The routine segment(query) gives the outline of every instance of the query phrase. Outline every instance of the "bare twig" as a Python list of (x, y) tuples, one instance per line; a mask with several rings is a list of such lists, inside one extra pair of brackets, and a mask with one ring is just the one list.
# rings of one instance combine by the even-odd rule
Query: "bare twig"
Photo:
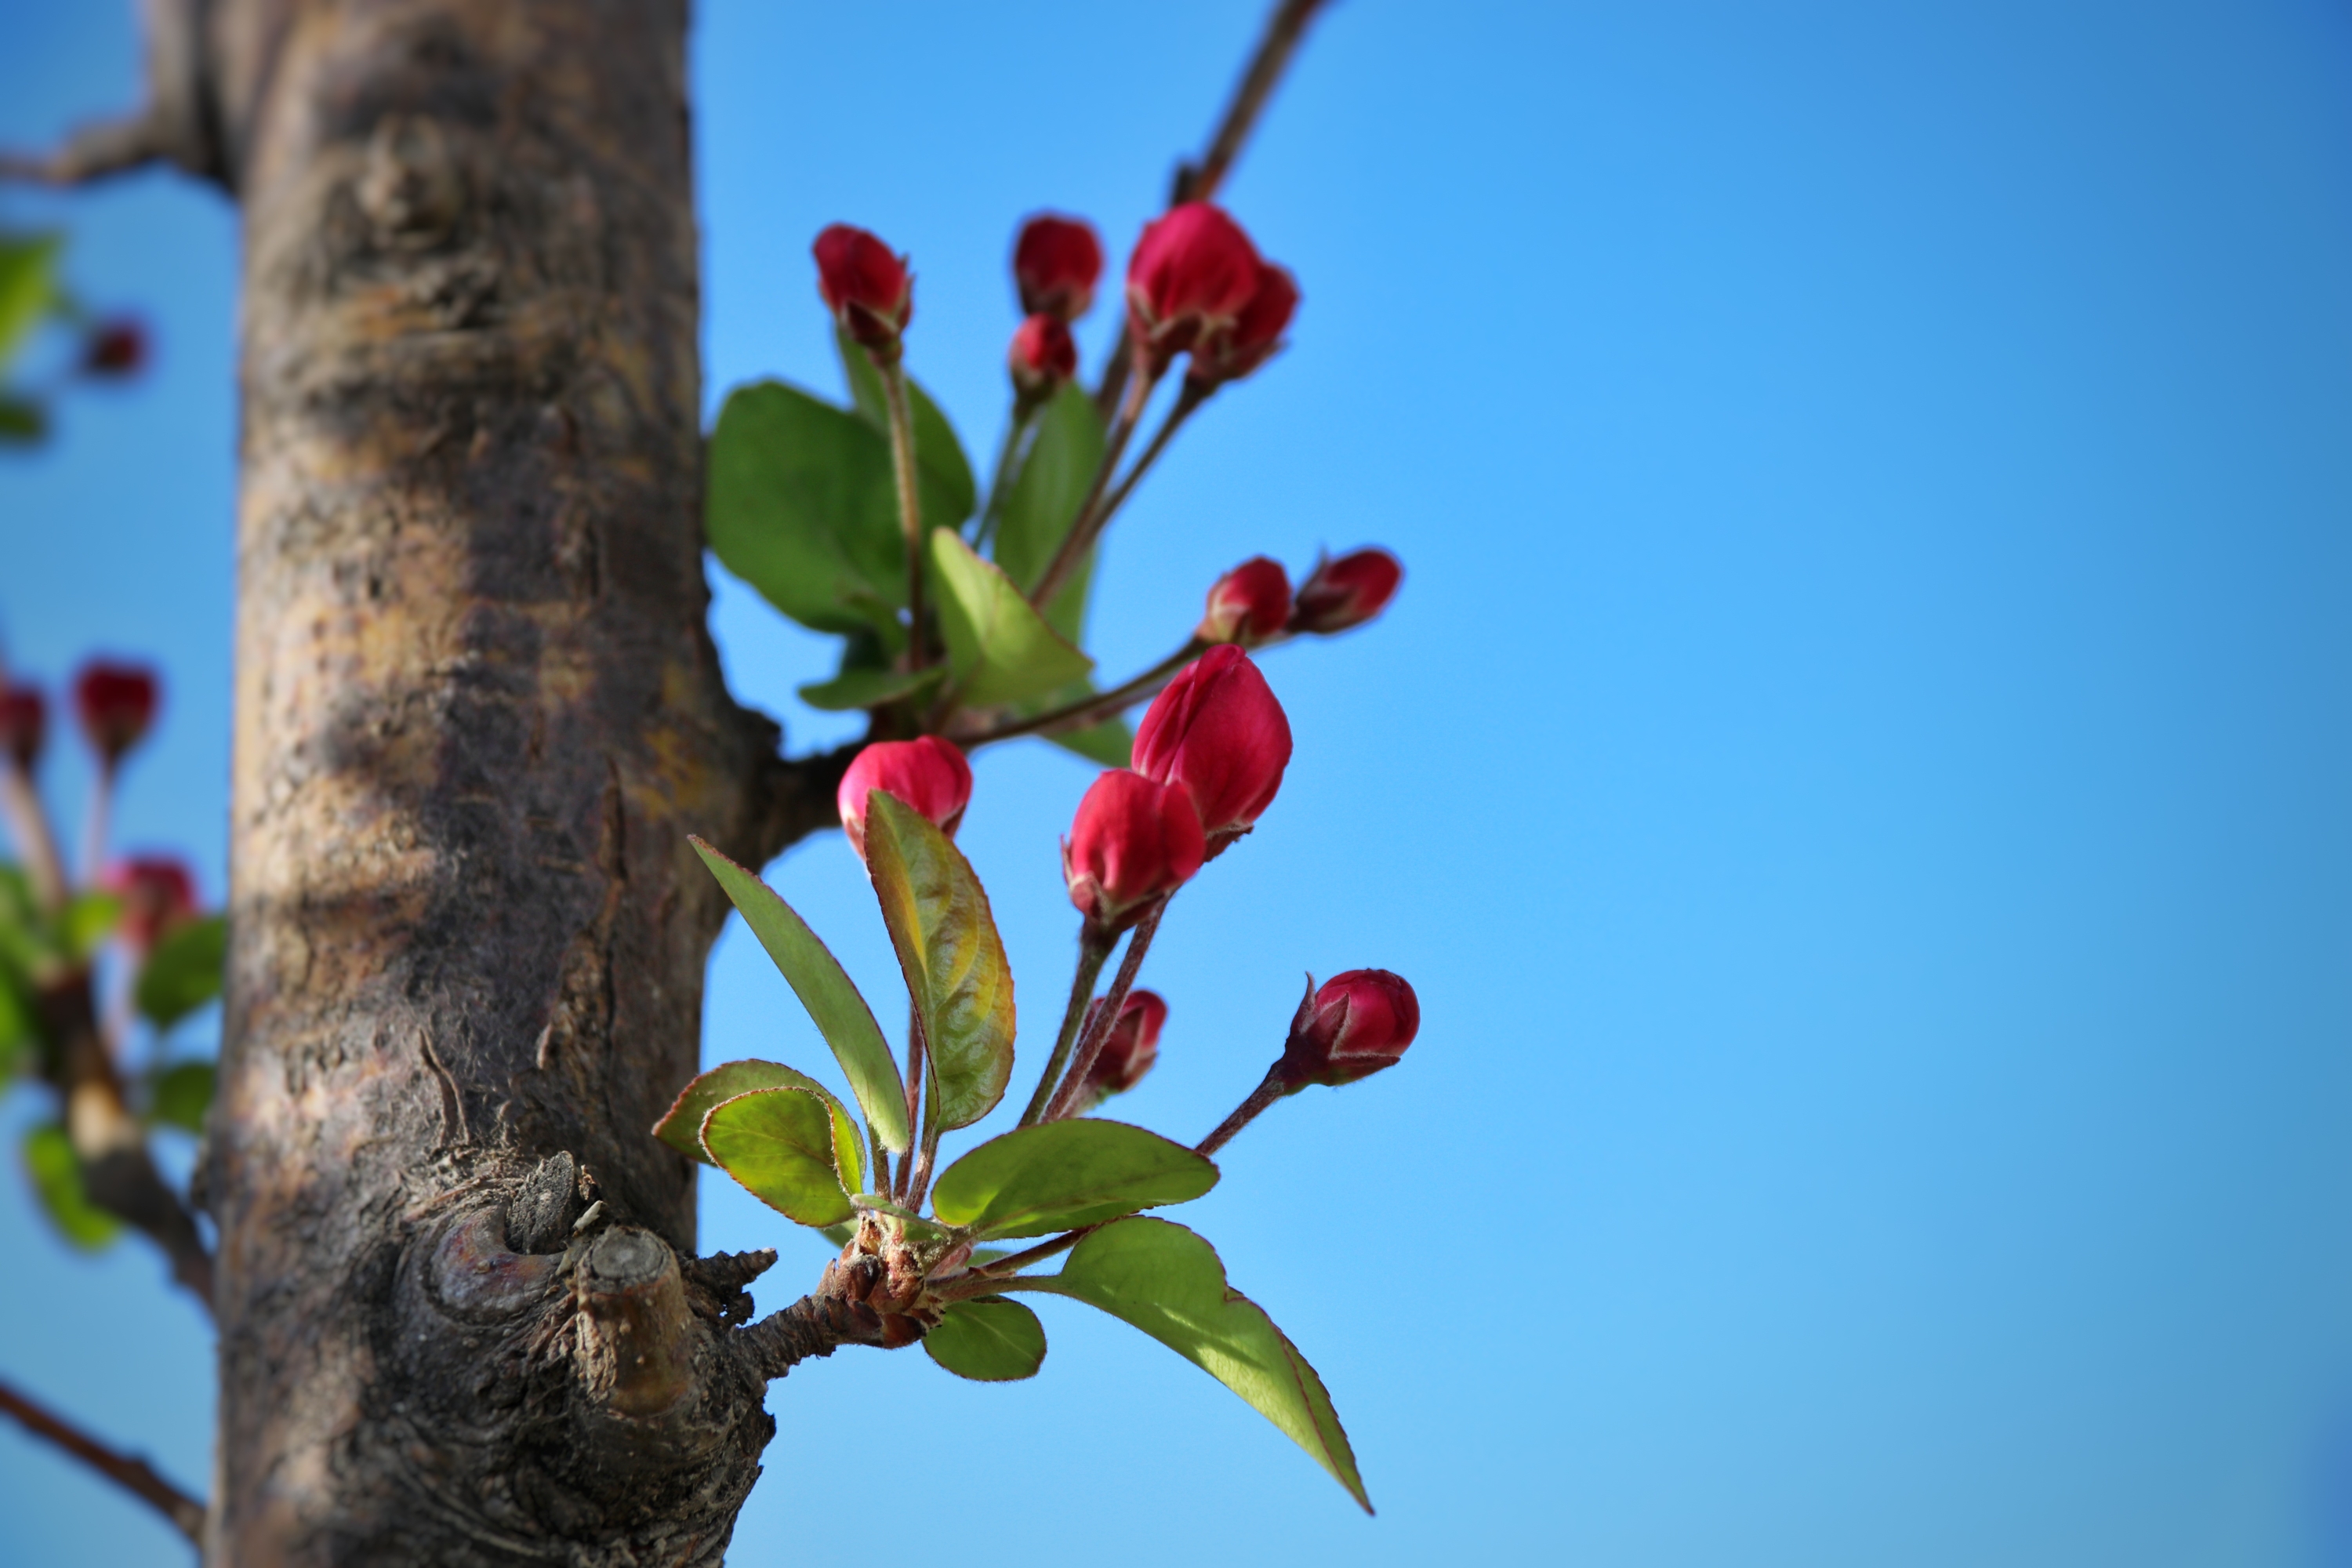
[(142, 1458), (112, 1450), (5, 1383), (0, 1383), (0, 1409), (31, 1432), (86, 1464), (163, 1514), (190, 1541), (200, 1544), (206, 1511), (204, 1503), (173, 1486)]
[(151, 0), (142, 7), (146, 34), (146, 105), (130, 115), (81, 126), (50, 153), (35, 155), (0, 153), (0, 177), (69, 187), (163, 161), (233, 190), (215, 100), (207, 78), (203, 13), (211, 8), (194, 0)]

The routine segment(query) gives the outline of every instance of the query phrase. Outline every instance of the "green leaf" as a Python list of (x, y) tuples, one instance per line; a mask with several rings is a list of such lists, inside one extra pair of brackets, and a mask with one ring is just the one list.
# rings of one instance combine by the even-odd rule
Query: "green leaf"
[(1049, 735), (1046, 739), (1083, 758), (1106, 767), (1125, 768), (1130, 764), (1133, 747), (1133, 731), (1123, 719), (1112, 719), (1085, 729)]
[(846, 1247), (855, 1237), (856, 1228), (855, 1221), (846, 1221), (817, 1227), (820, 1235), (838, 1247)]
[(133, 994), (136, 1005), (159, 1031), (166, 1030), (222, 994), (226, 933), (225, 918), (215, 915), (183, 923), (170, 931), (157, 944), (140, 972)]
[(29, 1053), (27, 1049), (37, 1042), (36, 1022), (29, 999), (24, 995), (15, 976), (4, 966), (0, 966), (0, 1093), (24, 1067)]
[(37, 400), (0, 391), (0, 443), (31, 444), (38, 442), (46, 436), (48, 426), (47, 408)]
[(1116, 1222), (1079, 1241), (1058, 1275), (1009, 1279), (1004, 1289), (1046, 1291), (1083, 1300), (1129, 1323), (1193, 1362), (1271, 1420), (1339, 1480), (1368, 1512), (1372, 1511), (1349, 1445), (1321, 1379), (1259, 1306), (1228, 1287), (1221, 1261), (1209, 1243), (1186, 1227), (1157, 1218), (1139, 1217)]
[(758, 1059), (748, 1059), (727, 1063), (698, 1075), (682, 1089), (669, 1110), (652, 1129), (653, 1135), (682, 1152), (705, 1163), (717, 1164), (701, 1145), (700, 1133), (704, 1120), (716, 1105), (740, 1095), (764, 1089), (794, 1088), (831, 1097), (816, 1080), (783, 1064)]
[(933, 1212), (940, 1220), (992, 1237), (1035, 1237), (1084, 1226), (1146, 1208), (1192, 1201), (1214, 1187), (1220, 1173), (1210, 1160), (1152, 1131), (1113, 1121), (1082, 1119), (1039, 1124), (1009, 1131), (967, 1152), (940, 1174), (933, 1193)]
[(1075, 384), (1064, 387), (1038, 414), (1027, 454), (1000, 513), (992, 552), (996, 563), (1024, 592), (1035, 584), (1066, 533), (1103, 458), (1106, 433), (1090, 397)]
[(1010, 1383), (1035, 1375), (1047, 1350), (1042, 1324), (1027, 1307), (1002, 1297), (981, 1297), (950, 1304), (922, 1342), (931, 1359), (944, 1369), (967, 1380)]
[(1005, 573), (978, 557), (960, 536), (944, 529), (931, 533), (930, 560), (941, 589), (940, 616), (959, 701), (975, 707), (994, 706), (1045, 695), (1087, 677), (1094, 664), (1033, 609)]
[(963, 856), (930, 820), (883, 790), (870, 793), (866, 834), (867, 868), (929, 1052), (933, 1100), (942, 1131), (963, 1127), (983, 1117), (1003, 1097), (1013, 1067), (1015, 1018), (1013, 978), (984, 890)]
[(203, 1132), (205, 1114), (214, 1096), (216, 1080), (215, 1066), (209, 1061), (193, 1060), (176, 1063), (153, 1075), (151, 1079), (149, 1121), (195, 1133)]
[(54, 1123), (31, 1128), (23, 1141), (22, 1154), (30, 1181), (47, 1215), (67, 1242), (79, 1248), (94, 1251), (108, 1246), (123, 1227), (117, 1217), (95, 1206), (89, 1198), (80, 1162), (64, 1128)]
[(701, 1127), (701, 1140), (716, 1163), (752, 1194), (800, 1224), (818, 1227), (847, 1221), (855, 1212), (848, 1194), (863, 1184), (858, 1154), (859, 1132), (844, 1110), (828, 1096), (796, 1088), (755, 1089), (720, 1102), (709, 1112)]
[(62, 957), (71, 964), (89, 959), (115, 930), (123, 910), (120, 896), (103, 891), (88, 891), (72, 896), (59, 914), (57, 924), (57, 936)]
[(728, 396), (709, 444), (706, 527), (709, 542), (720, 562), (787, 616), (816, 630), (845, 633), (869, 628), (894, 647), (904, 641), (897, 612), (906, 602), (908, 572), (887, 439), (865, 419), (780, 383), (765, 382), (739, 388)]
[(845, 671), (826, 681), (800, 686), (797, 694), (811, 707), (833, 712), (869, 709), (927, 690), (943, 677), (945, 670), (936, 666), (913, 672), (882, 669), (856, 669)]
[(887, 1149), (898, 1152), (909, 1147), (903, 1083), (887, 1045), (867, 1005), (834, 956), (793, 910), (753, 874), (698, 838), (689, 840), (803, 1005), (835, 1057), (862, 1110)]
[(58, 235), (0, 237), (0, 369), (5, 368), (42, 321), (54, 310), (57, 301), (56, 262), (63, 239)]
[[(973, 471), (950, 423), (919, 383), (908, 376), (916, 456), (920, 511), (925, 527), (959, 527), (975, 510), (977, 490)], [(856, 412), (887, 438), (889, 422), (882, 380), (868, 353), (836, 330), (835, 341)]]

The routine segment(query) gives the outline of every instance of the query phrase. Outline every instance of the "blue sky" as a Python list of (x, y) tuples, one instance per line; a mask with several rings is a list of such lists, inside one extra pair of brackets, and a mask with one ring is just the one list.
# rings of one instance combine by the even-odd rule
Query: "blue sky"
[[(788, 1561), (866, 1477), (841, 1433), (908, 1422), (909, 1480), (969, 1562), (1432, 1563), (1484, 1554), (1615, 1567), (2352, 1564), (2352, 13), (2323, 2), (1417, 5), (1347, 0), (1317, 32), (1227, 195), (1306, 293), (1290, 353), (1190, 428), (1110, 542), (1094, 646), (1113, 672), (1157, 658), (1233, 562), (1384, 542), (1409, 563), (1402, 597), (1375, 629), (1267, 656), (1298, 753), (1262, 830), (1184, 896), (1149, 970), (1173, 1009), (1160, 1067), (1123, 1113), (1188, 1138), (1212, 1126), (1273, 1055), (1302, 972), (1383, 964), (1419, 987), (1425, 1033), (1396, 1072), (1285, 1103), (1234, 1146), (1197, 1223), (1330, 1383), (1381, 1516), (1368, 1521), (1273, 1429), (1158, 1345), (1056, 1301), (1045, 1373), (1010, 1389), (955, 1384), (919, 1357), (844, 1353), (773, 1389), (782, 1432), (737, 1537), (736, 1562)], [(826, 221), (861, 222), (914, 255), (920, 304), (908, 355), (979, 452), (1000, 428), (1013, 226), (1041, 205), (1088, 214), (1123, 253), (1180, 152), (1197, 145), (1256, 26), (1256, 5), (824, 7), (711, 0), (695, 36), (709, 397), (758, 374), (836, 385), (805, 246)], [(67, 200), (0, 193), (0, 222), (71, 221), (75, 283), (153, 316), (162, 363), (144, 385), (72, 400), (48, 450), (0, 459), (0, 627), (19, 667), (55, 679), (93, 647), (161, 658), (173, 709), (123, 803), (130, 840), (184, 846), (220, 888), (230, 620), (235, 227), (224, 203), (157, 174)], [(209, 1471), (207, 1332), (143, 1253), (68, 1257), (0, 1183), (0, 1367), (199, 1484)], [(1033, 742), (984, 755), (964, 840), (1002, 915), (1024, 998), (1060, 991), (1071, 931), (1052, 847), (1091, 770)], [(2, 5), (0, 141), (36, 142), (133, 90), (128, 8)], [(11, 1431), (0, 1431), (1, 1556), (60, 1564), (183, 1560), (168, 1535)], [(714, 620), (735, 688), (814, 746), (845, 731), (792, 701), (827, 652), (722, 579)], [(739, 929), (714, 958), (707, 1059), (760, 1053), (821, 1066), (818, 1042)], [(888, 952), (846, 847), (829, 837), (770, 873), (881, 994)], [(764, 1304), (797, 1295), (824, 1256), (721, 1182), (706, 1186), (705, 1245), (783, 1247)]]

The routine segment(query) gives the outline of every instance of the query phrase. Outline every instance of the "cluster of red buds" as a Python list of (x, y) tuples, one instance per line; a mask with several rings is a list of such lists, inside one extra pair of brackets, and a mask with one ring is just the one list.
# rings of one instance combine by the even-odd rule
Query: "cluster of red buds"
[(120, 898), (122, 909), (118, 932), (133, 953), (143, 958), (163, 936), (194, 917), (199, 909), (194, 876), (184, 861), (171, 857), (142, 855), (121, 859), (109, 867), (101, 884)]
[(1402, 584), (1402, 564), (1388, 551), (1368, 547), (1336, 558), (1324, 557), (1295, 595), (1282, 564), (1265, 556), (1255, 557), (1222, 575), (1210, 590), (1203, 616), (1193, 636), (1202, 643), (1257, 647), (1295, 634), (1328, 635), (1350, 629), (1379, 616)]
[[(111, 771), (151, 731), (160, 702), (160, 680), (152, 668), (95, 659), (79, 670), (71, 687), (73, 710), (79, 728), (104, 771)], [(47, 703), (37, 687), (9, 682), (0, 686), (0, 750), (18, 770), (29, 773), (38, 763), (47, 739)]]
[(1286, 269), (1263, 259), (1246, 232), (1223, 209), (1207, 202), (1181, 203), (1147, 226), (1130, 259), (1127, 280), (1129, 333), (1138, 366), (1148, 382), (1164, 374), (1178, 353), (1191, 353), (1188, 380), (1203, 390), (1249, 374), (1277, 352), (1300, 298), (1295, 280)]

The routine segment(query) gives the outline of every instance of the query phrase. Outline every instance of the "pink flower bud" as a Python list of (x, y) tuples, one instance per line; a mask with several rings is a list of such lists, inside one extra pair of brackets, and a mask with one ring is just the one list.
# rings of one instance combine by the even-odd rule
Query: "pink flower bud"
[(1182, 203), (1146, 226), (1129, 262), (1127, 282), (1129, 329), (1140, 366), (1150, 376), (1161, 373), (1175, 354), (1193, 347), (1202, 337), (1232, 325), (1258, 289), (1260, 262), (1249, 237), (1228, 215), (1212, 204)]
[(1253, 647), (1282, 633), (1291, 614), (1291, 591), (1286, 573), (1280, 563), (1261, 555), (1251, 559), (1221, 576), (1209, 592), (1204, 616), (1194, 634), (1201, 641)]
[(1082, 220), (1041, 214), (1026, 221), (1016, 242), (1013, 268), (1024, 314), (1051, 316), (1066, 324), (1084, 315), (1089, 308), (1103, 263), (1102, 248), (1092, 226)]
[(1093, 923), (1114, 931), (1133, 924), (1150, 901), (1174, 890), (1199, 870), (1206, 849), (1199, 817), (1182, 788), (1164, 785), (1123, 769), (1103, 773), (1084, 795), (1062, 852), (1066, 877), (1073, 904)]
[(912, 317), (911, 278), (905, 261), (871, 232), (837, 223), (823, 230), (812, 247), (819, 268), (820, 293), (842, 329), (855, 341), (884, 359), (896, 359), (899, 336)]
[(1395, 1064), (1415, 1037), (1419, 1023), (1418, 1001), (1408, 982), (1385, 970), (1357, 970), (1334, 976), (1299, 1011), (1276, 1073), (1289, 1091), (1312, 1084), (1343, 1086)]
[(128, 945), (142, 956), (151, 951), (162, 937), (196, 913), (197, 904), (194, 875), (183, 861), (166, 857), (133, 857), (109, 866), (103, 879), (104, 887), (122, 900), (122, 915), (118, 930)]
[(146, 364), (149, 355), (149, 337), (143, 325), (134, 319), (119, 318), (100, 323), (85, 341), (81, 367), (85, 374), (106, 378), (127, 378), (138, 374)]
[(1026, 405), (1039, 405), (1076, 374), (1076, 349), (1066, 324), (1053, 315), (1039, 313), (1029, 316), (1016, 330), (1008, 351), (1008, 366), (1017, 396)]
[(38, 690), (28, 687), (0, 687), (0, 752), (5, 752), (22, 772), (30, 774), (43, 750), (46, 732), (47, 706)]
[(72, 691), (77, 715), (87, 740), (107, 765), (112, 766), (145, 735), (154, 720), (159, 700), (159, 681), (153, 670), (145, 667), (93, 661), (85, 666), (77, 678)]
[(912, 741), (875, 742), (864, 748), (846, 770), (837, 792), (837, 807), (851, 845), (862, 860), (865, 856), (865, 825), (870, 791), (885, 790), (952, 836), (968, 805), (972, 788), (972, 775), (962, 751), (939, 737), (927, 735)]
[[(1156, 1063), (1159, 1039), (1169, 1011), (1164, 999), (1148, 989), (1131, 990), (1100, 1049), (1078, 1098), (1081, 1109), (1089, 1109), (1113, 1095), (1132, 1090)], [(1097, 999), (1087, 1015), (1086, 1028), (1092, 1027), (1103, 1001)]]
[(1322, 560), (1298, 591), (1289, 626), (1295, 632), (1329, 634), (1346, 630), (1377, 616), (1394, 595), (1401, 583), (1402, 567), (1395, 556), (1376, 547)]
[(1211, 649), (1175, 679), (1154, 700), (1138, 730), (1131, 752), (1136, 772), (1156, 782), (1182, 785), (1191, 797), (1212, 844), (1218, 848), (1247, 831), (1275, 797), (1292, 751), (1292, 735), (1284, 711), (1253, 661), (1236, 645), (1225, 644)]
[(1284, 268), (1261, 262), (1255, 290), (1231, 325), (1204, 335), (1194, 348), (1186, 379), (1204, 389), (1248, 375), (1272, 357), (1282, 346), (1281, 339), (1295, 312), (1300, 296), (1294, 279)]

